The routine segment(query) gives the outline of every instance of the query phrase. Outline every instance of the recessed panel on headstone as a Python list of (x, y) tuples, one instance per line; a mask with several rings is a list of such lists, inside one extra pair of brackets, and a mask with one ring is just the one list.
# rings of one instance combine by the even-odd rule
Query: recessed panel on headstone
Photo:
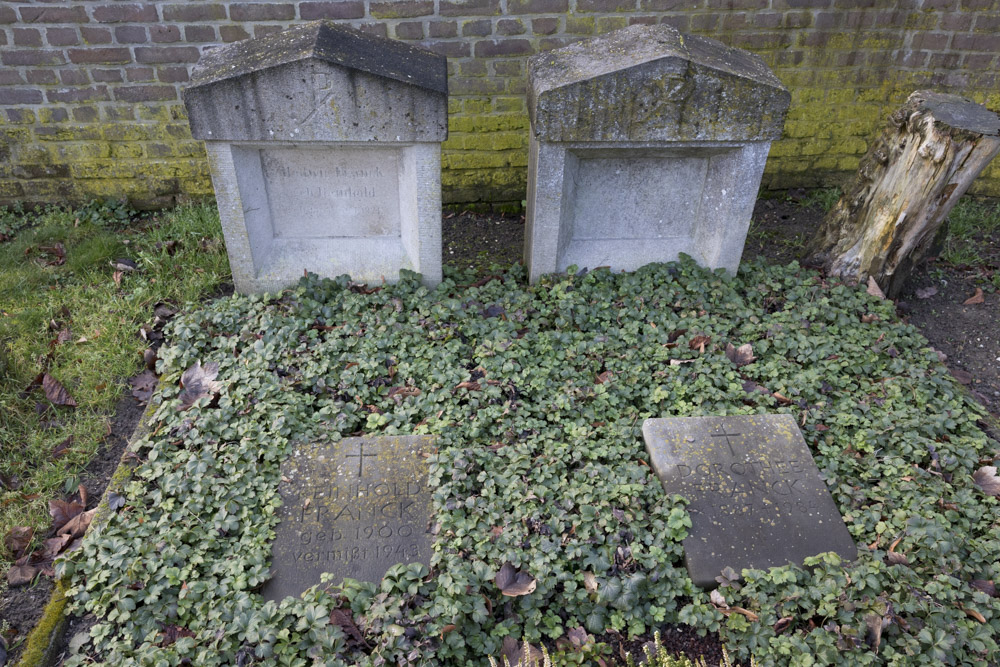
[(261, 162), (276, 238), (342, 238), (400, 236), (399, 151), (394, 149), (342, 148), (336, 151), (298, 148), (261, 149)]
[(431, 499), (426, 458), (433, 449), (434, 436), (381, 436), (352, 438), (299, 445), (282, 466), (282, 480), (278, 488), (283, 501), (272, 549), (271, 577), (263, 589), (264, 598), (280, 600), (289, 595), (296, 596), (311, 586), (320, 583), (321, 573), (332, 573), (335, 585), (347, 577), (377, 583), (391, 566), (399, 563), (430, 562), (432, 539), (431, 528)]
[(845, 559), (855, 559), (858, 551), (801, 434), (793, 416), (779, 415), (647, 419), (643, 425), (643, 435), (652, 465), (666, 492), (688, 498), (692, 527), (684, 542), (685, 562), (692, 580), (701, 587), (714, 587), (722, 570), (728, 566), (739, 572), (745, 568), (763, 569), (792, 563), (801, 564), (805, 558), (833, 550)]

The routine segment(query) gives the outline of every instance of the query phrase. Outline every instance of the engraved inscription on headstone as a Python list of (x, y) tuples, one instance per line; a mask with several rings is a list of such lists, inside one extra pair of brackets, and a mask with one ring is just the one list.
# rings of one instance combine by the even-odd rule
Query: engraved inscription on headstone
[(334, 573), (334, 584), (346, 577), (378, 583), (389, 567), (397, 563), (430, 562), (432, 537), (430, 533), (431, 494), (427, 485), (428, 471), (425, 458), (433, 448), (434, 436), (382, 436), (349, 438), (334, 442), (321, 442), (300, 445), (282, 466), (282, 481), (278, 489), (283, 502), (272, 550), (271, 579), (264, 585), (264, 598), (280, 600), (288, 595), (296, 596), (309, 587), (320, 582), (321, 572)]
[(701, 587), (715, 587), (715, 579), (727, 565), (738, 572), (745, 568), (763, 568), (801, 562), (804, 558), (832, 550), (848, 560), (856, 557), (857, 549), (831, 497), (793, 417), (789, 415), (748, 415), (744, 416), (647, 419), (643, 425), (643, 435), (653, 468), (667, 493), (686, 497), (693, 526), (684, 542), (686, 566), (693, 581)]
[(275, 237), (319, 238), (399, 236), (401, 228), (399, 198), (399, 151), (391, 148), (380, 149), (366, 148), (342, 148), (337, 151), (297, 148), (265, 149), (261, 151), (262, 170), (267, 189)]

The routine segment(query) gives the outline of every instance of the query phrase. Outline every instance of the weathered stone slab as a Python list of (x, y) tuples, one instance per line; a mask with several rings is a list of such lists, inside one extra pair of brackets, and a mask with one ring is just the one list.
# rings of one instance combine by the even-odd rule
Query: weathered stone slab
[(793, 417), (778, 415), (647, 419), (643, 425), (643, 435), (653, 468), (667, 493), (687, 497), (693, 526), (684, 542), (686, 566), (693, 581), (701, 587), (715, 587), (716, 578), (727, 565), (738, 572), (745, 568), (764, 568), (802, 562), (804, 558), (833, 550), (846, 559), (854, 559), (858, 551), (822, 478)]
[(271, 578), (263, 589), (264, 598), (279, 600), (289, 595), (295, 596), (320, 581), (320, 575), (326, 571), (334, 575), (333, 584), (347, 577), (378, 583), (389, 567), (397, 563), (430, 562), (432, 539), (430, 532), (431, 504), (426, 457), (433, 448), (434, 436), (382, 436), (349, 438), (337, 441), (303, 444), (284, 462), (279, 492), (283, 501), (272, 549)]
[(421, 273), (426, 284), (434, 285), (441, 281), (440, 183), (441, 143), (447, 136), (447, 59), (422, 49), (321, 20), (274, 34), (214, 49), (203, 56), (183, 94), (193, 136), (205, 142), (235, 287), (241, 293), (277, 291), (296, 283), (306, 271), (330, 278), (348, 273), (354, 280), (372, 283), (395, 282), (403, 269)]
[(780, 137), (790, 94), (757, 55), (703, 37), (683, 35), (669, 26), (636, 25), (532, 57), (529, 61), (528, 103), (531, 128), (524, 260), (532, 283), (545, 273), (564, 271), (570, 266), (634, 270), (648, 263), (674, 261), (684, 252), (706, 267), (737, 271), (771, 140)]

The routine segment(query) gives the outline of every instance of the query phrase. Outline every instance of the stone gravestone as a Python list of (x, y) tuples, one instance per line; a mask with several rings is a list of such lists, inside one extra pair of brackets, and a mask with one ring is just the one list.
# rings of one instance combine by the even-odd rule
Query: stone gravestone
[(684, 542), (686, 566), (694, 583), (702, 587), (714, 587), (721, 571), (728, 566), (739, 572), (745, 568), (761, 569), (793, 563), (799, 564), (807, 557), (832, 550), (849, 561), (857, 556), (857, 549), (824, 482), (793, 417), (781, 414), (744, 416), (649, 419), (643, 423), (643, 435), (653, 468), (667, 493), (686, 497), (693, 526)]
[(790, 95), (758, 56), (703, 37), (684, 35), (667, 25), (636, 25), (532, 57), (529, 61), (528, 105), (531, 126), (525, 259), (532, 283), (545, 273), (565, 270), (570, 265), (632, 270), (650, 262), (674, 261), (684, 252), (705, 266), (737, 271), (771, 140), (780, 138)]
[(320, 575), (325, 572), (334, 574), (333, 583), (340, 583), (345, 577), (378, 583), (390, 566), (399, 563), (430, 562), (432, 537), (430, 533), (431, 503), (426, 457), (433, 448), (434, 436), (382, 436), (348, 438), (333, 442), (322, 442), (300, 445), (283, 464), (279, 492), (283, 501), (272, 549), (271, 577), (262, 590), (265, 598), (279, 600), (289, 595), (297, 596), (312, 585), (320, 583)]
[(236, 290), (245, 293), (275, 291), (294, 283), (307, 271), (330, 277), (348, 273), (356, 280), (368, 282), (395, 281), (403, 268), (422, 273), (424, 282), (432, 286), (441, 280), (440, 181), (440, 145), (447, 135), (447, 83), (445, 58), (415, 47), (326, 22), (311, 22), (262, 38), (243, 41), (205, 53), (183, 95), (194, 137), (205, 141)]

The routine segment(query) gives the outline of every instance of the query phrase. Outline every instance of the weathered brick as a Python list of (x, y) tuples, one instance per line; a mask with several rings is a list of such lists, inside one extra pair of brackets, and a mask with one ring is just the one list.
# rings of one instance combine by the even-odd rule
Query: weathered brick
[(569, 10), (569, 5), (568, 0), (508, 0), (508, 14), (547, 14), (556, 13), (560, 14), (565, 13)]
[(217, 39), (215, 27), (210, 25), (188, 25), (184, 27), (184, 40), (187, 42), (215, 42)]
[(26, 23), (85, 23), (89, 20), (84, 6), (51, 6), (29, 5), (19, 7), (20, 19)]
[(198, 48), (193, 46), (168, 46), (164, 47), (135, 47), (135, 62), (147, 64), (184, 63), (196, 63), (200, 57), (200, 52)]
[[(12, 124), (34, 124), (36, 121), (36, 117), (34, 111), (30, 109), (16, 108), (8, 108), (4, 110), (8, 122)], [(4, 138), (4, 135), (0, 133), (0, 138)]]
[(935, 50), (942, 50), (947, 48), (951, 35), (947, 33), (932, 33), (925, 32), (914, 34), (912, 38), (911, 44), (913, 48)]
[(132, 102), (155, 101), (161, 101), (177, 99), (177, 91), (174, 86), (166, 85), (142, 85), (138, 86), (119, 86), (114, 89), (115, 100)]
[(171, 4), (162, 6), (163, 21), (190, 22), (226, 20), (226, 4), (222, 2), (205, 2), (203, 3), (193, 3)]
[(418, 21), (409, 21), (407, 22), (401, 22), (396, 25), (394, 31), (397, 39), (410, 40), (418, 40), (424, 38), (424, 26), (422, 22)]
[(114, 83), (123, 82), (123, 75), (120, 69), (98, 69), (90, 69), (90, 72), (95, 82)]
[(685, 0), (640, 0), (639, 8), (644, 11), (671, 11), (700, 9), (703, 5), (698, 2), (689, 2)]
[(50, 46), (71, 46), (79, 44), (79, 35), (77, 30), (74, 28), (48, 27), (45, 31), (46, 40)]
[(137, 25), (125, 25), (117, 26), (114, 30), (115, 40), (120, 44), (140, 44), (149, 41), (145, 26)]
[(428, 24), (428, 36), (432, 38), (444, 38), (457, 36), (458, 32), (458, 25), (457, 21), (430, 21)]
[[(784, 24), (786, 28), (797, 29), (807, 28), (812, 24), (813, 18), (812, 14), (808, 12), (788, 12), (785, 16)], [(729, 28), (724, 20), (723, 25), (724, 28)]]
[(258, 39), (266, 36), (272, 34), (282, 31), (284, 27), (280, 25), (258, 25), (254, 27), (254, 38)]
[(17, 70), (6, 68), (0, 68), (0, 86), (16, 85), (25, 83), (25, 81)]
[(434, 13), (434, 3), (430, 0), (395, 0), (387, 2), (371, 2), (369, 9), (370, 16), (377, 19), (410, 18), (430, 15)]
[(112, 34), (110, 30), (105, 28), (89, 27), (84, 26), (80, 28), (81, 37), (86, 44), (93, 45), (100, 45), (112, 43)]
[(463, 76), (486, 76), (488, 73), (487, 63), (483, 60), (472, 59), (472, 60), (463, 61), (458, 63), (458, 73)]
[(69, 115), (66, 109), (61, 107), (48, 107), (38, 110), (38, 121), (44, 123), (56, 123), (68, 120)]
[(93, 86), (85, 88), (73, 88), (51, 89), (46, 90), (46, 97), (48, 102), (53, 103), (97, 101), (104, 101), (110, 99), (107, 86)]
[(32, 47), (38, 47), (42, 45), (41, 32), (33, 28), (19, 28), (15, 27), (13, 30), (13, 43), (15, 46)]
[(25, 77), (28, 83), (39, 85), (50, 85), (59, 83), (59, 79), (55, 71), (48, 69), (33, 69), (25, 71)]
[(544, 37), (539, 42), (539, 51), (542, 52), (548, 51), (566, 46), (576, 40), (566, 37)]
[(633, 15), (628, 17), (628, 25), (656, 25), (659, 21), (658, 17), (652, 16)]
[(171, 43), (180, 41), (181, 35), (180, 30), (177, 26), (171, 25), (156, 25), (150, 27), (150, 37), (152, 42), (157, 43)]
[(984, 32), (993, 33), (1000, 32), (1000, 14), (996, 15), (990, 14), (981, 14), (975, 17), (974, 30), (977, 32)]
[(383, 23), (365, 23), (358, 26), (359, 30), (365, 33), (381, 37), (387, 37), (388, 35), (387, 24)]
[(620, 12), (636, 8), (636, 0), (577, 0), (577, 7), (578, 11), (587, 12)]
[(25, 66), (58, 65), (65, 63), (65, 59), (62, 51), (58, 50), (34, 49), (24, 49), (18, 50), (8, 49), (0, 53), (0, 60), (4, 65), (13, 66)]
[(623, 28), (628, 25), (628, 17), (623, 15), (607, 17), (603, 16), (596, 19), (596, 31), (600, 34), (602, 34)]
[(451, 58), (467, 57), (471, 55), (471, 50), (468, 42), (457, 40), (453, 41), (439, 40), (433, 40), (424, 43), (423, 46), (435, 53)]
[(0, 24), (11, 24), (17, 22), (18, 19), (17, 14), (12, 7), (5, 5), (0, 5)]
[(983, 54), (971, 53), (964, 56), (962, 62), (962, 67), (969, 70), (978, 71), (985, 71), (995, 69), (996, 54)]
[(481, 40), (476, 42), (474, 52), (476, 57), (513, 56), (532, 54), (533, 50), (531, 42), (526, 39), (505, 39), (501, 40)]
[(940, 29), (950, 31), (965, 31), (970, 30), (973, 23), (974, 17), (964, 14), (957, 13), (953, 14), (941, 14), (939, 25)]
[(304, 20), (329, 19), (356, 19), (363, 18), (365, 13), (363, 1), (358, 0), (347, 0), (343, 1), (309, 2), (300, 2), (299, 7), (300, 16)]
[(0, 104), (8, 104), (12, 105), (23, 104), (40, 104), (44, 102), (43, 96), (41, 91), (35, 89), (4, 87), (0, 89)]
[[(829, 9), (832, 4), (832, 0), (774, 0), (772, 7), (775, 9)], [(869, 0), (858, 0), (866, 3)]]
[(88, 70), (80, 68), (74, 69), (64, 69), (59, 71), (59, 78), (61, 83), (66, 86), (85, 86), (90, 84), (91, 82)]
[(239, 41), (250, 38), (250, 35), (242, 26), (228, 25), (219, 27), (219, 34), (223, 41), (228, 43), (231, 42)]
[(188, 69), (182, 66), (170, 66), (157, 68), (157, 79), (163, 83), (181, 83), (189, 81), (190, 77)]
[(500, 0), (440, 0), (439, 14), (443, 16), (500, 15)]
[(697, 32), (704, 32), (716, 30), (718, 26), (719, 20), (718, 14), (699, 14), (691, 17), (691, 30)]
[(537, 35), (551, 35), (557, 33), (559, 30), (559, 19), (554, 17), (546, 17), (533, 19), (531, 24), (533, 33)]
[(142, 23), (156, 22), (158, 18), (155, 4), (126, 4), (114, 3), (94, 6), (92, 13), (94, 20), (101, 23), (115, 23), (119, 22)]
[(753, 20), (754, 26), (758, 28), (772, 29), (782, 26), (784, 14), (777, 12), (760, 12), (753, 14)]
[(505, 86), (503, 81), (486, 77), (450, 77), (449, 82), (449, 93), (457, 95), (488, 95), (505, 92)]
[(489, 36), (492, 32), (492, 22), (488, 19), (482, 19), (478, 20), (473, 20), (462, 22), (462, 35), (466, 37), (473, 36)]
[[(102, 107), (101, 111), (103, 119), (113, 123), (117, 123), (121, 121), (130, 121), (135, 120), (135, 115), (133, 105), (116, 106), (106, 106)], [(130, 134), (135, 128), (128, 125), (113, 125), (106, 128), (104, 132), (104, 137), (110, 141), (119, 140), (142, 140), (144, 137), (137, 137), (126, 139), (124, 137)], [(116, 135), (121, 135), (121, 138), (116, 138)]]
[(154, 74), (154, 70), (152, 67), (144, 66), (131, 66), (125, 68), (125, 73), (126, 77), (129, 82), (139, 82), (152, 81), (155, 79)]
[(132, 61), (132, 55), (130, 49), (125, 47), (102, 47), (100, 48), (90, 48), (68, 49), (67, 54), (71, 62), (75, 64), (105, 64), (120, 63), (124, 64)]
[(501, 19), (497, 21), (496, 28), (497, 34), (504, 35), (518, 35), (526, 33), (526, 28), (522, 20), (518, 19)]
[(952, 41), (952, 48), (965, 51), (986, 51), (995, 52), (1000, 50), (1000, 35), (996, 34), (989, 35), (981, 34), (966, 35), (960, 34), (954, 34)]
[(230, 18), (234, 21), (241, 22), (290, 20), (295, 18), (295, 5), (288, 3), (232, 3), (229, 8)]
[(524, 68), (522, 59), (506, 59), (504, 60), (495, 60), (492, 64), (495, 76), (510, 77), (522, 76)]
[(596, 25), (593, 17), (586, 17), (566, 16), (566, 22), (565, 32), (574, 35), (590, 35), (594, 34)]
[(690, 18), (687, 16), (666, 16), (661, 19), (661, 24), (669, 25), (680, 31), (685, 33), (690, 31)]

